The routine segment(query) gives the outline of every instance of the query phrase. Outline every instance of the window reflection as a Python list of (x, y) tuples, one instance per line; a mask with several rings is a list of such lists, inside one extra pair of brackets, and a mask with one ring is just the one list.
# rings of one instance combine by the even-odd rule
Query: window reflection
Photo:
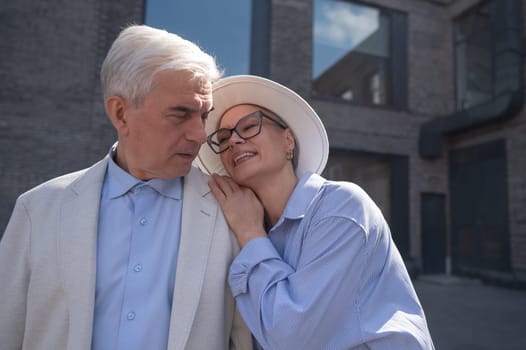
[(384, 216), (389, 223), (391, 220), (391, 165), (389, 156), (331, 149), (331, 153), (329, 157), (327, 165), (324, 171), (323, 175), (332, 180), (339, 181), (350, 181), (356, 183), (368, 193), (382, 211)]
[(216, 57), (219, 65), (225, 69), (225, 75), (248, 74), (250, 69), (250, 49), (252, 1), (244, 0), (230, 0), (226, 1), (206, 0), (145, 0), (145, 23), (151, 26), (168, 30), (196, 43), (207, 52)]
[(389, 89), (391, 76), (390, 31), (391, 22), (389, 14), (379, 9), (346, 1), (336, 0), (314, 0), (313, 84), (313, 95), (332, 97), (364, 104), (386, 105), (390, 103)]
[(492, 32), (489, 5), (484, 5), (476, 8), (455, 22), (455, 43), (456, 65), (457, 89), (457, 110), (463, 110), (487, 101), (492, 98), (494, 85), (493, 78), (492, 44), (491, 35)]

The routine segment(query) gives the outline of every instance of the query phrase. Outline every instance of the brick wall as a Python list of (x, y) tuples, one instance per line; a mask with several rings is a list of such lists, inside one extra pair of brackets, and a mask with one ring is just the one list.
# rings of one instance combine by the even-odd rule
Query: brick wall
[(58, 175), (86, 167), (104, 155), (116, 137), (105, 115), (99, 85), (99, 67), (108, 48), (122, 26), (131, 22), (142, 22), (142, 1), (128, 0), (116, 2), (101, 0), (70, 0), (42, 1), (20, 0), (12, 2), (2, 2), (0, 9), (0, 95), (0, 198), (0, 234), (3, 233), (17, 196), (33, 186)]
[(448, 197), (449, 192), (448, 173), (448, 151), (466, 144), (477, 144), (500, 137), (507, 139), (511, 259), (515, 271), (526, 268), (526, 162), (526, 111), (522, 113), (511, 121), (466, 133), (454, 138), (444, 138), (444, 151), (441, 159), (423, 159), (418, 152), (418, 138), (421, 124), (435, 117), (455, 112), (455, 84), (453, 34), (453, 19), (480, 1), (477, 0), (432, 1), (402, 0), (363, 0), (362, 3), (384, 7), (404, 12), (408, 19), (408, 109), (398, 111), (382, 108), (363, 107), (345, 103), (337, 103), (310, 97), (312, 50), (312, 3), (300, 0), (272, 0), (272, 10), (270, 71), (272, 78), (291, 87), (310, 102), (324, 120), (332, 148), (355, 150), (384, 154), (405, 155), (409, 157), (410, 187), (409, 191), (411, 255), (417, 258), (421, 255), (421, 236), (420, 199), (422, 192), (441, 193)]
[[(0, 233), (6, 224), (16, 197), (22, 192), (43, 181), (61, 174), (88, 166), (104, 156), (116, 136), (104, 112), (99, 86), (99, 66), (108, 48), (122, 26), (131, 22), (142, 23), (143, 0), (110, 1), (102, 0), (56, 0), (51, 3), (20, 0), (15, 2), (3, 2), (0, 8), (0, 87)], [(480, 0), (429, 1), (417, 0), (362, 0), (366, 4), (386, 7), (405, 12), (408, 17), (408, 108), (397, 111), (338, 103), (310, 98), (312, 60), (312, 2), (303, 0), (271, 0), (272, 21), (271, 26), (270, 77), (290, 87), (309, 100), (325, 122), (332, 147), (386, 154), (409, 156), (409, 188), (411, 256), (420, 256), (420, 195), (425, 192), (449, 194), (447, 150), (505, 137), (507, 143), (511, 259), (515, 272), (526, 271), (526, 111), (508, 122), (479, 129), (444, 140), (444, 157), (434, 160), (422, 159), (418, 153), (418, 138), (420, 125), (431, 118), (454, 112), (454, 59), (452, 37), (452, 19)]]

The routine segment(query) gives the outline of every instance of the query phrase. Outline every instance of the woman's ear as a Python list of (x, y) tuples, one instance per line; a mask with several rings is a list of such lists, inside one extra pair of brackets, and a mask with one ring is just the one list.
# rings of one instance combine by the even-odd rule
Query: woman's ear
[(295, 139), (293, 134), (290, 128), (287, 128), (285, 131), (285, 136), (286, 144), (289, 150), (293, 151), (295, 148)]
[(112, 124), (117, 131), (119, 135), (126, 135), (128, 131), (127, 117), (126, 115), (127, 101), (123, 98), (119, 96), (114, 95), (107, 98), (105, 104), (106, 111), (109, 117)]

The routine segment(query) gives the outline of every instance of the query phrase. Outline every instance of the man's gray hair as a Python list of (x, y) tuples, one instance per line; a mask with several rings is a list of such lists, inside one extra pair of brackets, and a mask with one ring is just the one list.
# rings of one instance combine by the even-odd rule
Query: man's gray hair
[(142, 102), (144, 97), (151, 91), (154, 78), (159, 72), (169, 70), (184, 70), (192, 72), (195, 78), (214, 83), (221, 77), (222, 73), (218, 67), (215, 58), (206, 53), (193, 42), (186, 40), (175, 34), (162, 30), (143, 25), (132, 25), (122, 30), (112, 45), (102, 65), (101, 76), (102, 91), (105, 101), (109, 96), (117, 95), (130, 100), (139, 106)]

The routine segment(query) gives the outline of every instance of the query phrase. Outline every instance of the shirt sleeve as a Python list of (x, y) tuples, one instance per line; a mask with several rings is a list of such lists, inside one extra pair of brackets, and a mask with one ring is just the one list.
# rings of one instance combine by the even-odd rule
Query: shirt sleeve
[[(232, 292), (235, 297), (248, 292), (248, 281), (252, 271), (258, 267), (263, 268), (265, 263), (269, 264), (279, 264), (281, 258), (268, 238), (257, 238), (250, 241), (241, 251), (232, 265), (230, 271), (229, 281)], [(283, 271), (276, 270), (276, 272), (285, 278), (294, 271), (289, 265), (284, 263), (280, 266)]]
[[(241, 313), (254, 335), (264, 348), (275, 349), (323, 349), (335, 335), (334, 325), (338, 322), (345, 322), (348, 311), (353, 309), (359, 292), (365, 253), (364, 245), (365, 237), (361, 228), (353, 222), (345, 218), (329, 218), (312, 227), (313, 232), (308, 232), (301, 248), (302, 252), (299, 264), (295, 270), (283, 260), (267, 238), (260, 238), (252, 240), (243, 248), (231, 267), (229, 281)], [(350, 312), (350, 317), (356, 317), (356, 312)], [(357, 331), (357, 343), (362, 342)]]
[(402, 260), (391, 239), (389, 230), (385, 222), (378, 222), (366, 228), (348, 217), (331, 216), (310, 225), (299, 247), (293, 248), (301, 251), (298, 264), (294, 268), (281, 258), (268, 238), (259, 238), (251, 241), (243, 248), (231, 267), (229, 280), (241, 313), (259, 343), (266, 349), (341, 349), (360, 348), (365, 344), (371, 349), (433, 349), (424, 314)]

